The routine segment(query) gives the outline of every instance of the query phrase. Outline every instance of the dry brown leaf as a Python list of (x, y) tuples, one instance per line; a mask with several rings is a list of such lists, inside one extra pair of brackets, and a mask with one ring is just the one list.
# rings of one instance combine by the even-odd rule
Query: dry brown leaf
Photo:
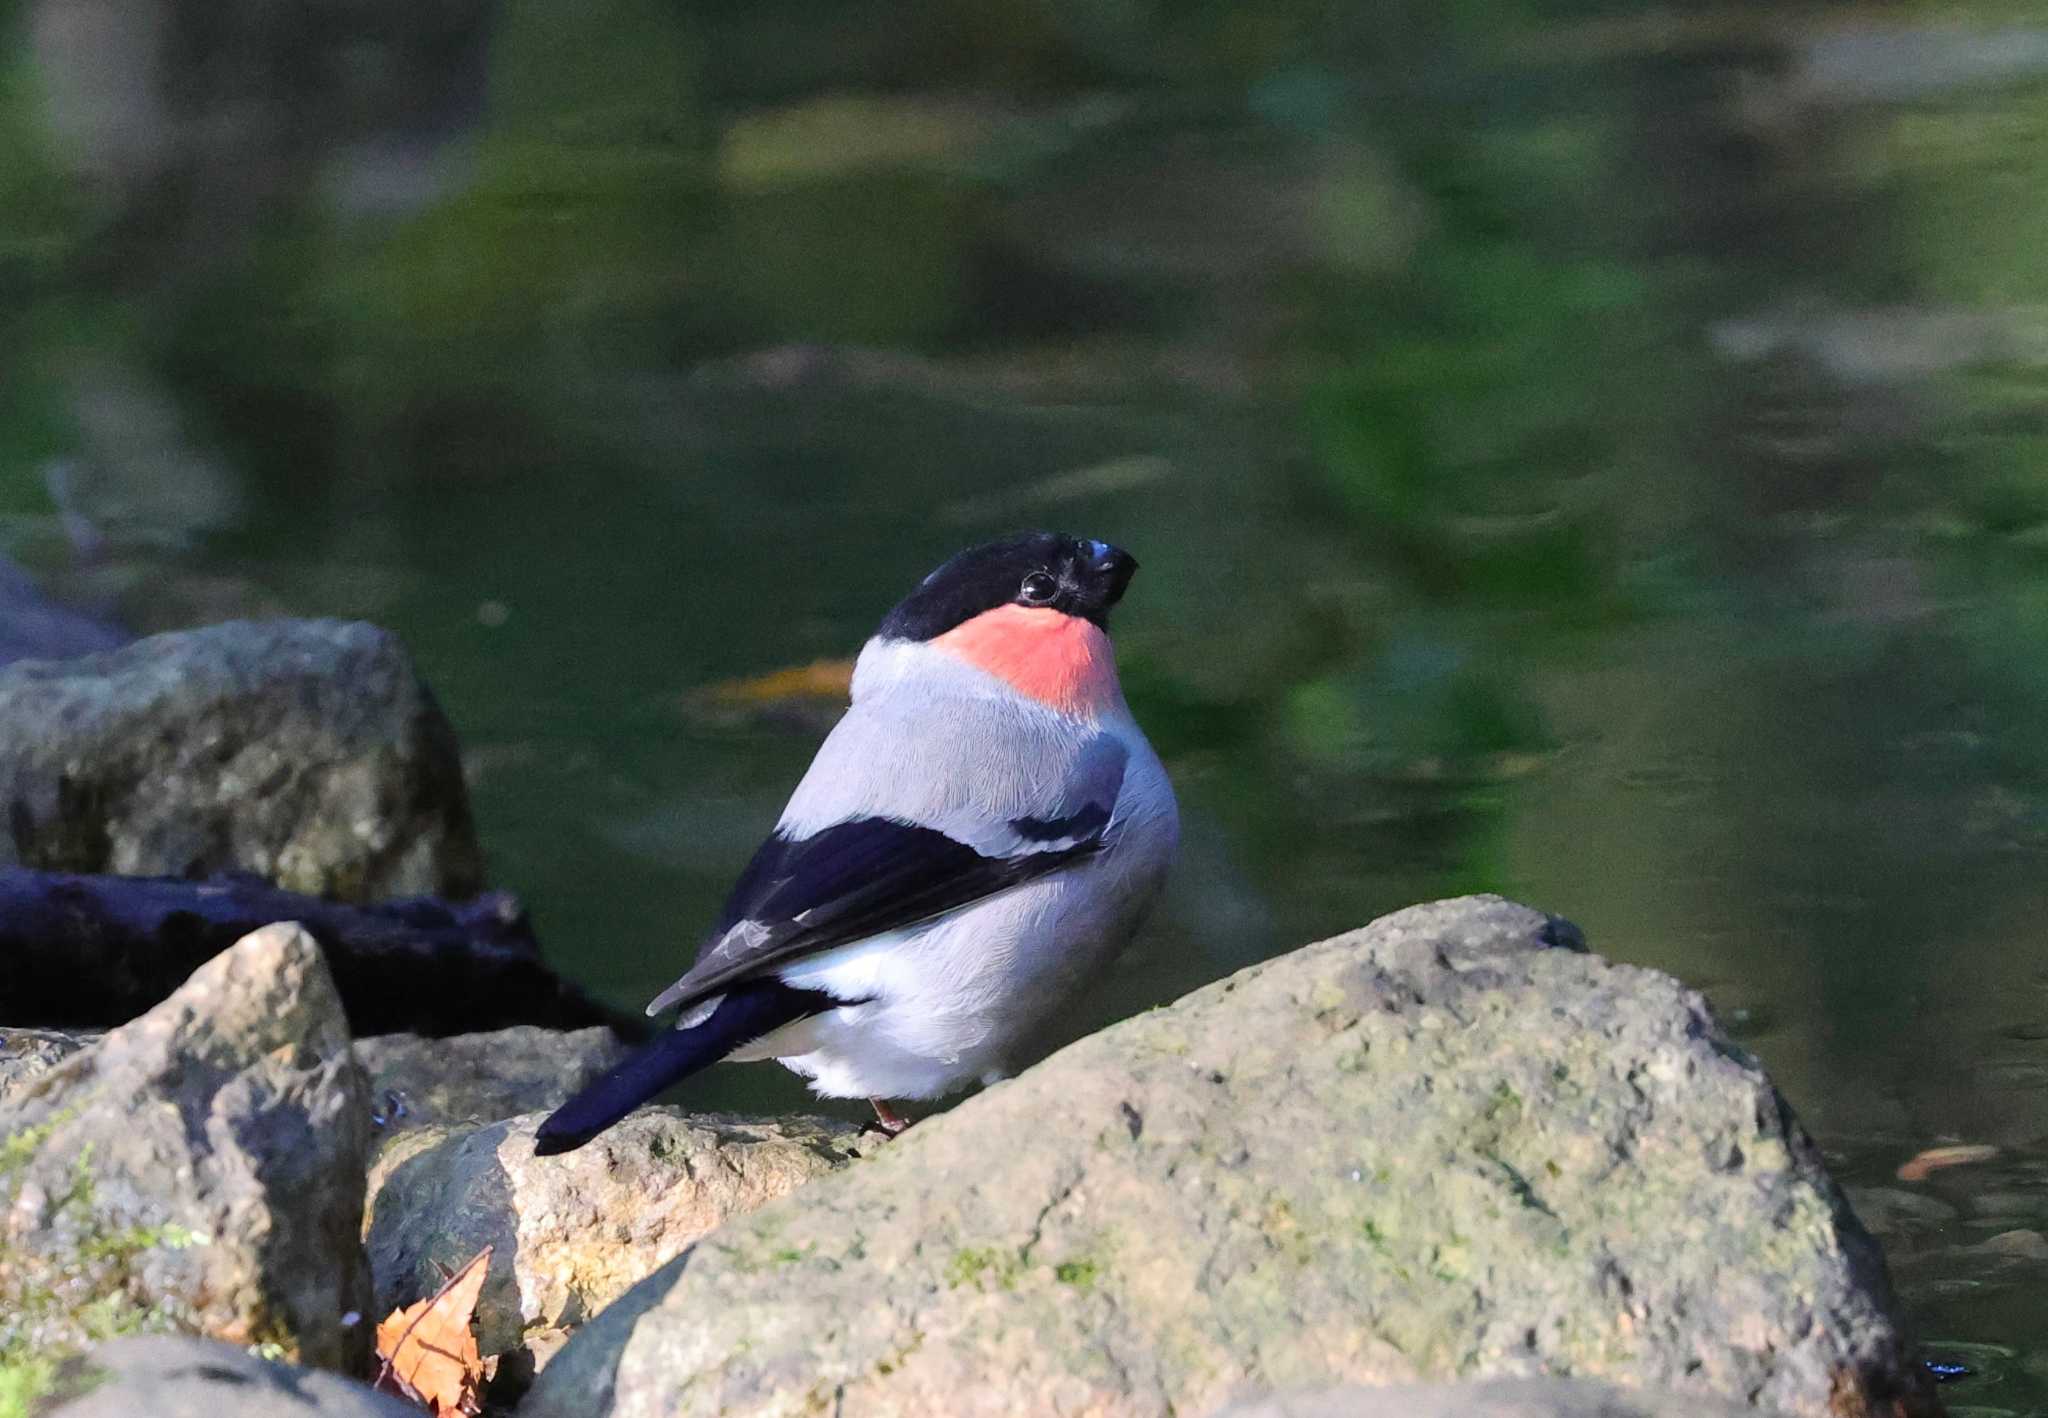
[(847, 659), (821, 659), (806, 665), (788, 668), (760, 676), (721, 682), (702, 690), (702, 698), (714, 703), (735, 706), (759, 706), (806, 699), (844, 699), (849, 692), (854, 662)]
[(1943, 1168), (1989, 1161), (1999, 1156), (1999, 1149), (1993, 1145), (1975, 1144), (1938, 1147), (1924, 1150), (1899, 1167), (1896, 1173), (1897, 1180), (1908, 1182), (1924, 1182), (1933, 1171)]
[(487, 1246), (456, 1272), (434, 1296), (393, 1312), (376, 1329), (376, 1349), (381, 1362), (378, 1386), (392, 1392), (384, 1380), (394, 1379), (399, 1395), (419, 1404), (436, 1417), (479, 1413), (486, 1370), (471, 1326), (492, 1251)]

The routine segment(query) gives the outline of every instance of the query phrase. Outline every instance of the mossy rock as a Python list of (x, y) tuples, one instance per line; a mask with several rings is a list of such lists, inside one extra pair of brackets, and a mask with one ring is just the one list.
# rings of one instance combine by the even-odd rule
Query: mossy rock
[(317, 944), (296, 924), (258, 931), (205, 965), (163, 1004), (23, 1084), (0, 1109), (0, 1392), (19, 1402), (55, 1381), (64, 1356), (113, 1336), (158, 1332), (201, 1334), (334, 1368), (364, 1359), (367, 1327), (344, 1320), (368, 1306), (368, 1277), (358, 1239), (370, 1126), (363, 1080), (351, 1054), (343, 1011)]
[(710, 1414), (1087, 1412), (1103, 1416), (1209, 1412), (1238, 1395), (1292, 1388), (1558, 1373), (1818, 1418), (1938, 1412), (1903, 1347), (1881, 1258), (1759, 1065), (1722, 1036), (1699, 997), (1669, 977), (1585, 954), (1572, 926), (1493, 897), (1422, 906), (1261, 965), (1091, 1037), (903, 1136), (874, 1159), (723, 1227), (640, 1284), (572, 1338), (527, 1399), (522, 1418)]

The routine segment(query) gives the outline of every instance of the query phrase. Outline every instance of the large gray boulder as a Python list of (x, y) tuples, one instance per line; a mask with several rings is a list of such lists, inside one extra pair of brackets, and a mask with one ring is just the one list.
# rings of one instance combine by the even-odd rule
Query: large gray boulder
[(466, 897), (481, 884), (481, 864), (453, 731), (394, 635), (364, 623), (281, 620), (229, 623), (155, 636), (120, 649), (66, 660), (20, 662), (0, 670), (0, 795), (10, 830), (0, 834), (0, 863), (76, 872), (195, 876), (237, 870), (256, 873), (292, 890), (358, 900), (427, 893)]
[(876, 1415), (1085, 1412), (1102, 1417), (1208, 1412), (1238, 1397), (1304, 1387), (1553, 1374), (1595, 1378), (1816, 1418), (1891, 1418), (1935, 1411), (1902, 1347), (1881, 1259), (1767, 1077), (1718, 1030), (1700, 997), (1667, 976), (1582, 954), (1571, 927), (1495, 897), (1422, 906), (1261, 965), (1084, 1040), (907, 1134), (870, 1161), (723, 1227), (637, 1286), (576, 1335), (541, 1375), (521, 1418), (843, 1412)]
[(420, 1418), (420, 1409), (342, 1377), (260, 1359), (244, 1348), (216, 1342), (166, 1335), (118, 1339), (97, 1348), (67, 1376), (66, 1388), (83, 1388), (83, 1394), (48, 1411), (47, 1418)]
[(544, 1364), (568, 1332), (714, 1229), (843, 1166), (861, 1153), (864, 1137), (852, 1124), (803, 1117), (764, 1122), (651, 1107), (635, 1113), (591, 1144), (564, 1156), (534, 1157), (533, 1140), (542, 1112), (483, 1127), (418, 1127), (389, 1141), (372, 1170), (365, 1227), (378, 1315), (436, 1292), (445, 1277), (488, 1244), (494, 1256), (476, 1310), (479, 1345), (486, 1356), (520, 1353), (521, 1363)]
[(75, 1347), (110, 1330), (178, 1330), (245, 1344), (274, 1343), (288, 1357), (335, 1368), (364, 1358), (367, 1327), (344, 1318), (365, 1311), (370, 1295), (359, 1233), (369, 1141), (367, 1101), (338, 998), (317, 945), (295, 924), (260, 929), (202, 967), (163, 1004), (23, 1083), (0, 1107), (0, 1352), (14, 1340), (43, 1352)]
[(1527, 1378), (1438, 1385), (1400, 1385), (1377, 1388), (1356, 1387), (1276, 1395), (1232, 1405), (1212, 1418), (1757, 1418), (1757, 1410), (1687, 1395), (1624, 1389), (1601, 1382), (1559, 1378)]

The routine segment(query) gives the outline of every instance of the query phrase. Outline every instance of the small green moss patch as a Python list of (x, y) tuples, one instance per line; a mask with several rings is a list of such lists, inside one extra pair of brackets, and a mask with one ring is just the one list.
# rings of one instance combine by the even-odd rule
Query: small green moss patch
[(1097, 1261), (1087, 1258), (1080, 1258), (1061, 1262), (1054, 1267), (1054, 1276), (1060, 1283), (1085, 1292), (1092, 1289), (1100, 1278), (1101, 1268)]
[(950, 1287), (958, 1288), (971, 1283), (980, 1283), (985, 1279), (1006, 1290), (1013, 1289), (1024, 1268), (1023, 1258), (1018, 1253), (998, 1248), (964, 1248), (955, 1252), (946, 1269), (946, 1278)]
[[(93, 1343), (124, 1335), (185, 1329), (170, 1308), (147, 1299), (138, 1277), (145, 1255), (207, 1243), (207, 1237), (175, 1224), (116, 1223), (97, 1210), (91, 1147), (80, 1151), (65, 1172), (62, 1188), (33, 1208), (38, 1214), (24, 1234), (19, 1219), (0, 1229), (0, 1418), (23, 1418), (58, 1385), (68, 1359)], [(70, 1113), (0, 1139), (0, 1218), (19, 1211), (27, 1170)]]

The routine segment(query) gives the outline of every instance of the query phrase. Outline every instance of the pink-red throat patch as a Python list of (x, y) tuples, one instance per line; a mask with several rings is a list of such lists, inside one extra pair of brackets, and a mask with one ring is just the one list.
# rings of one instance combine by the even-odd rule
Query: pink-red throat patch
[(1104, 631), (1087, 620), (1049, 608), (1006, 605), (979, 614), (929, 643), (1003, 680), (1023, 694), (1066, 713), (1093, 715), (1120, 702), (1111, 645)]

